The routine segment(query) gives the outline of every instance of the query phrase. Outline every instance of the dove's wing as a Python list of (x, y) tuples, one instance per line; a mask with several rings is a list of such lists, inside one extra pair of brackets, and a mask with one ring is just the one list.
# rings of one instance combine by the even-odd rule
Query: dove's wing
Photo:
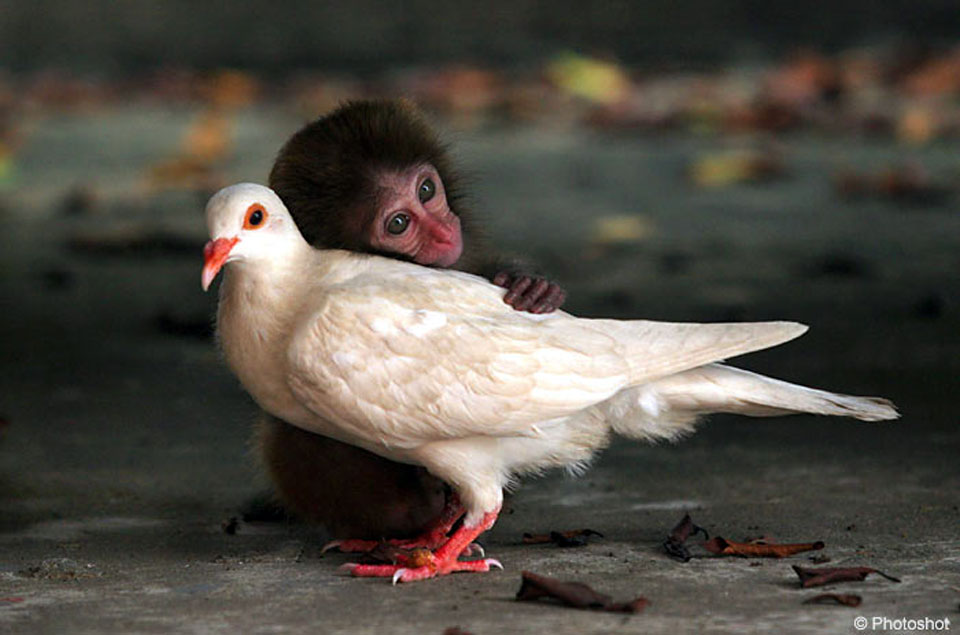
[(301, 403), (358, 440), (405, 448), (435, 440), (483, 435), (503, 436), (536, 434), (535, 425), (564, 417), (606, 400), (622, 388), (791, 339), (806, 328), (792, 323), (723, 324), (707, 325), (579, 319), (561, 312), (539, 316), (515, 311), (502, 302), (503, 290), (469, 276), (419, 269), (417, 275), (352, 282), (327, 289), (313, 314), (303, 320), (290, 342), (288, 384)]

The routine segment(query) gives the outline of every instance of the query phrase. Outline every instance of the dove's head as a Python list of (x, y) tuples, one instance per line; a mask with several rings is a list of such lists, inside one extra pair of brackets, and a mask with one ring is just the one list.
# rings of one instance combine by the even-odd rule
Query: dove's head
[(204, 263), (201, 282), (204, 290), (208, 289), (222, 267), (228, 262), (245, 261), (267, 265), (283, 257), (288, 253), (306, 244), (284, 204), (272, 190), (264, 186), (250, 183), (241, 183), (224, 188), (215, 194), (207, 204), (206, 211), (207, 223), (211, 240), (204, 246)]

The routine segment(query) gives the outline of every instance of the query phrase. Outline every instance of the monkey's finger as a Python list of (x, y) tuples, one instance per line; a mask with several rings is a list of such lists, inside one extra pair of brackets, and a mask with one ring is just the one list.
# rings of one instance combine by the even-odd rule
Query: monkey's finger
[(533, 282), (529, 277), (524, 276), (514, 280), (510, 286), (508, 291), (504, 296), (503, 301), (519, 310), (518, 303), (520, 299)]
[(529, 311), (533, 313), (549, 313), (555, 311), (563, 304), (566, 298), (566, 292), (557, 284), (551, 283), (550, 287), (546, 294)]
[(541, 278), (532, 278), (533, 283), (525, 292), (519, 302), (513, 306), (518, 310), (529, 311), (537, 304), (541, 301), (542, 297), (549, 289), (551, 283), (545, 279)]
[(552, 282), (549, 288), (531, 308), (529, 312), (538, 313), (546, 313), (551, 312), (559, 308), (563, 303), (566, 297), (566, 293), (562, 288)]
[(549, 283), (542, 279), (537, 277), (529, 277), (530, 283), (525, 290), (516, 301), (512, 303), (513, 308), (520, 311), (529, 311), (531, 307), (539, 301), (540, 297), (547, 287)]
[(501, 272), (496, 274), (492, 280), (492, 283), (498, 286), (508, 288), (510, 287), (511, 275), (507, 272)]

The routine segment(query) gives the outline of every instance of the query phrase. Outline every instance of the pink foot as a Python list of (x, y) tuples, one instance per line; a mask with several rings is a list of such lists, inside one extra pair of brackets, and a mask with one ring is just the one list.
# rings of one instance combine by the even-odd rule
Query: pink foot
[(432, 562), (428, 564), (414, 567), (407, 567), (399, 565), (369, 565), (350, 563), (342, 565), (340, 569), (356, 577), (392, 577), (392, 584), (422, 580), (457, 572), (486, 572), (493, 568), (503, 569), (502, 563), (493, 558), (463, 561), (457, 560), (449, 561), (444, 563)]
[(490, 558), (476, 560), (460, 561), (459, 557), (472, 550), (475, 538), (494, 525), (499, 509), (485, 515), (480, 523), (473, 527), (462, 526), (439, 547), (435, 550), (417, 549), (404, 559), (407, 561), (399, 565), (367, 565), (352, 563), (345, 564), (340, 568), (358, 577), (391, 577), (394, 583), (416, 581), (463, 571), (472, 572), (487, 572), (493, 567), (503, 569), (502, 565), (498, 560)]

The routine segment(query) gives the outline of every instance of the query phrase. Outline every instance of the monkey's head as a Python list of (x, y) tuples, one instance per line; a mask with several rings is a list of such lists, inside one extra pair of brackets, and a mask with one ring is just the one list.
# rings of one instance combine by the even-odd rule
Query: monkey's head
[(450, 267), (460, 258), (463, 247), (460, 216), (455, 207), (459, 201), (458, 180), (442, 144), (414, 106), (403, 100), (352, 101), (299, 130), (280, 150), (268, 182), (286, 204), (305, 238), (314, 246), (384, 254), (431, 266)]

